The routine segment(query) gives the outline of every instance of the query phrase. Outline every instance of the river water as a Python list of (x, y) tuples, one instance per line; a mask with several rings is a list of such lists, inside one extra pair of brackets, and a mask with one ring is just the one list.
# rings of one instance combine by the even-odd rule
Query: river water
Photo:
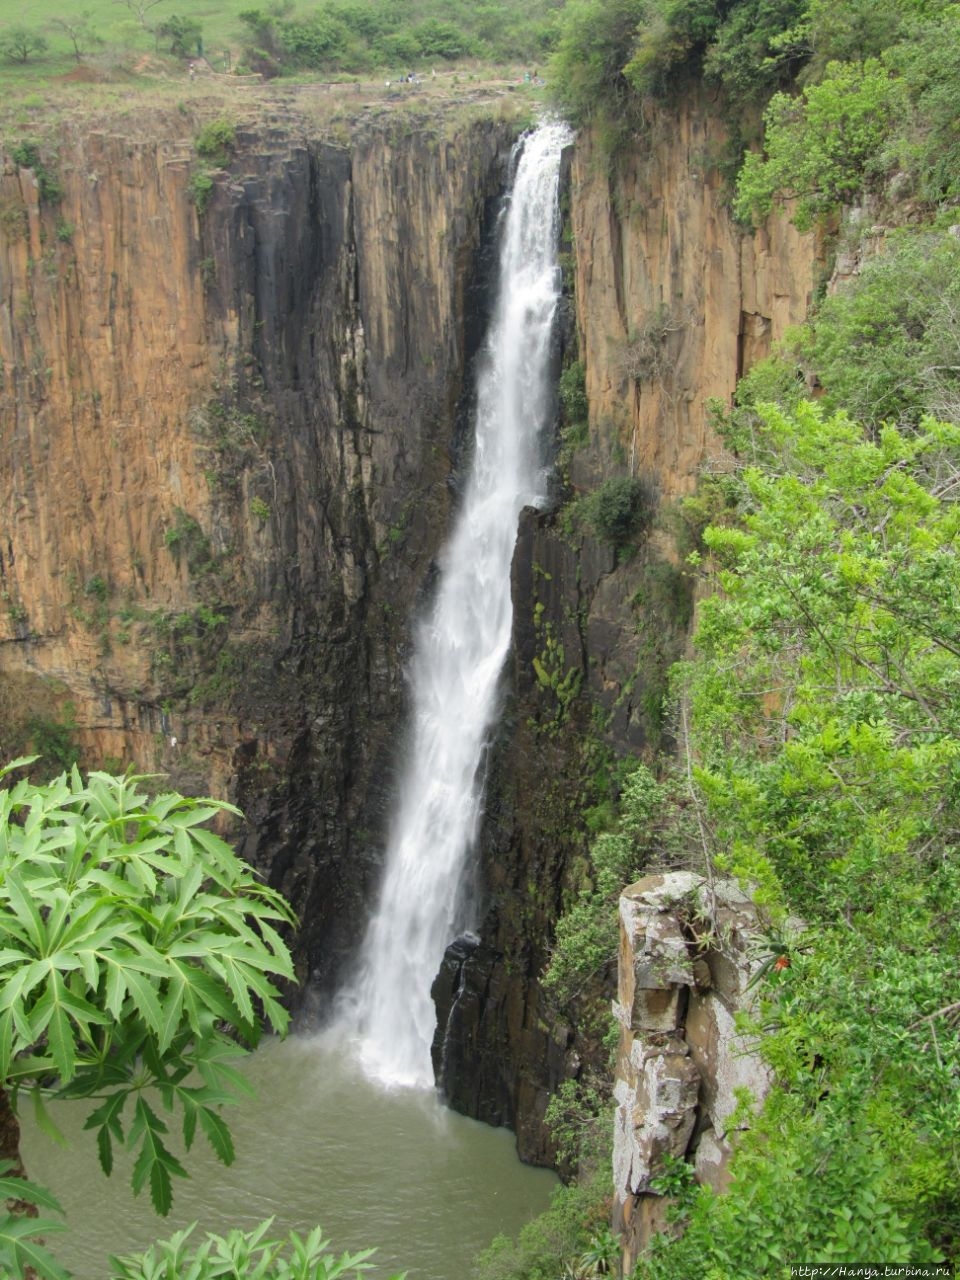
[(203, 1229), (222, 1232), (233, 1226), (248, 1228), (275, 1214), (277, 1229), (307, 1231), (319, 1222), (337, 1252), (377, 1246), (375, 1280), (406, 1268), (410, 1280), (469, 1280), (473, 1258), (499, 1231), (511, 1234), (546, 1207), (557, 1180), (551, 1172), (522, 1166), (515, 1156), (513, 1135), (452, 1114), (428, 1091), (379, 1089), (343, 1057), (343, 1050), (320, 1039), (292, 1037), (284, 1042), (270, 1042), (249, 1059), (245, 1071), (258, 1095), (225, 1112), (235, 1139), (238, 1159), (229, 1169), (218, 1163), (200, 1136), (185, 1161), (191, 1179), (174, 1181), (174, 1210), (165, 1221), (153, 1215), (146, 1193), (135, 1199), (130, 1189), (129, 1164), (119, 1165), (108, 1180), (99, 1171), (92, 1134), (81, 1132), (86, 1106), (62, 1103), (54, 1116), (70, 1140), (67, 1148), (58, 1146), (24, 1119), (24, 1156), (30, 1177), (55, 1191), (65, 1210), (70, 1231), (47, 1238), (51, 1249), (79, 1280), (105, 1280), (108, 1255), (136, 1250), (197, 1220)]

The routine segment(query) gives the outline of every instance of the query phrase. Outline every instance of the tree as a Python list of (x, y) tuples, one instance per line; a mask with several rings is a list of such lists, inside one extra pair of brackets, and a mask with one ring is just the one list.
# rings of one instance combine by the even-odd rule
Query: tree
[(645, 14), (644, 0), (615, 0), (611, 3), (602, 3), (598, 0), (575, 0), (564, 8), (558, 44), (550, 68), (550, 81), (559, 104), (576, 125), (603, 118), (611, 125), (620, 121), (621, 116), (630, 114), (631, 89), (624, 70), (635, 50), (638, 28)]
[(51, 26), (65, 35), (72, 45), (75, 59), (79, 62), (95, 47), (103, 44), (102, 38), (96, 34), (91, 25), (91, 14), (89, 10), (85, 10), (79, 17), (57, 18), (52, 20)]
[(197, 19), (178, 16), (174, 14), (157, 26), (157, 39), (170, 39), (169, 53), (185, 58), (192, 50), (199, 48), (202, 34), (202, 25)]
[(902, 105), (900, 87), (877, 60), (871, 58), (863, 64), (829, 63), (823, 81), (806, 89), (799, 100), (783, 92), (773, 96), (765, 112), (765, 157), (748, 152), (738, 179), (735, 209), (742, 221), (760, 220), (770, 212), (777, 198), (795, 198), (798, 202), (795, 222), (799, 229), (808, 229), (817, 217), (856, 197), (874, 174), (883, 144)]
[[(166, 793), (148, 796), (142, 777), (91, 773), (85, 782), (75, 767), (44, 786), (21, 780), (0, 794), (0, 1104), (30, 1092), (43, 1118), (45, 1097), (93, 1101), (86, 1127), (95, 1131), (101, 1167), (110, 1173), (115, 1145), (136, 1151), (132, 1180), (135, 1193), (148, 1185), (154, 1208), (164, 1215), (172, 1203), (172, 1178), (186, 1176), (181, 1163), (165, 1146), (166, 1125), (155, 1106), (179, 1113), (188, 1151), (199, 1128), (224, 1164), (234, 1160), (233, 1141), (219, 1110), (245, 1089), (232, 1064), (258, 1041), (264, 1020), (282, 1034), (289, 1023), (276, 983), (293, 978), (290, 954), (277, 929), (295, 923), (290, 907), (204, 825), (223, 812), (239, 813), (227, 803)], [(65, 1274), (31, 1237), (38, 1228), (15, 1212), (0, 1216), (0, 1273), (18, 1276), (42, 1259), (45, 1277)], [(19, 1163), (18, 1128), (0, 1124), (0, 1158)], [(0, 772), (1, 779), (33, 758), (18, 760)], [(41, 1191), (40, 1201), (47, 1209), (56, 1205)]]
[(115, 0), (115, 2), (124, 5), (136, 18), (142, 28), (147, 31), (147, 25), (146, 16), (148, 12), (158, 4), (163, 3), (165, 0)]
[(22, 25), (15, 25), (5, 29), (0, 35), (0, 55), (7, 61), (24, 64), (33, 56), (44, 52), (48, 46), (46, 38), (39, 32)]

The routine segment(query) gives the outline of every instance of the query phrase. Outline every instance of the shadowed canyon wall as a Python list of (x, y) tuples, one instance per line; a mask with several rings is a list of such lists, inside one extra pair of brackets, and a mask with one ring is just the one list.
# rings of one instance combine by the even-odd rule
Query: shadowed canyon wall
[(347, 148), (316, 139), (294, 115), (266, 115), (256, 127), (240, 131), (233, 160), (202, 214), (190, 198), (194, 155), (182, 121), (157, 118), (150, 142), (109, 131), (65, 134), (57, 163), (64, 198), (54, 207), (41, 200), (35, 175), (8, 162), (0, 179), (0, 342), (3, 449), (0, 461), (0, 650), (5, 750), (27, 723), (38, 746), (49, 722), (71, 717), (86, 761), (166, 771), (177, 788), (228, 795), (249, 815), (239, 847), (291, 897), (305, 922), (297, 949), (302, 973), (321, 965), (328, 978), (357, 931), (401, 706), (404, 647), (413, 603), (447, 522), (454, 415), (466, 365), (465, 320), (487, 206), (499, 195), (515, 127), (488, 120), (442, 134), (425, 128), (394, 143), (390, 129), (368, 129)]
[[(372, 879), (403, 705), (403, 666), (411, 615), (447, 526), (472, 337), (484, 304), (480, 258), (516, 126), (493, 120), (396, 130), (387, 122), (357, 130), (349, 146), (326, 142), (291, 112), (268, 107), (245, 129), (202, 214), (190, 199), (195, 156), (181, 120), (158, 118), (147, 142), (110, 128), (64, 132), (58, 152), (63, 201), (41, 202), (36, 175), (7, 161), (0, 176), (0, 744), (7, 755), (69, 719), (87, 763), (165, 771), (177, 788), (226, 795), (246, 811), (238, 848), (290, 897), (304, 921), (297, 943), (298, 969), (328, 990), (356, 941)], [(642, 751), (658, 743), (663, 672), (683, 645), (692, 602), (664, 519), (626, 560), (556, 514), (525, 512), (514, 562), (515, 642), (501, 729), (486, 761), (489, 800), (478, 873), (481, 943), (451, 954), (434, 990), (445, 1021), (435, 1052), (446, 1090), (459, 1110), (516, 1127), (524, 1158), (553, 1157), (542, 1119), (550, 1091), (592, 1051), (539, 990), (557, 916), (574, 887), (587, 842), (580, 821), (592, 744)], [(617, 473), (641, 477), (662, 516), (715, 452), (705, 401), (731, 395), (738, 374), (807, 311), (817, 247), (783, 222), (746, 237), (732, 224), (714, 163), (724, 138), (708, 104), (693, 97), (611, 167), (588, 135), (578, 139), (570, 162), (564, 346), (584, 360), (590, 408), (588, 439), (561, 454), (564, 494), (577, 496)]]

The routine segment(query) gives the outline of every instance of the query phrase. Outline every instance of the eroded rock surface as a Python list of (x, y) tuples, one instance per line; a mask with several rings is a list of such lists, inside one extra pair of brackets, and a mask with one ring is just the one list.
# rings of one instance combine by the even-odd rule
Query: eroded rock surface
[(710, 881), (688, 872), (673, 872), (648, 877), (625, 889), (620, 900), (621, 944), (614, 1014), (621, 1026), (615, 1083), (614, 1178), (616, 1205), (629, 1266), (663, 1220), (663, 1213), (646, 1202), (659, 1198), (656, 1179), (668, 1171), (668, 1158), (692, 1161), (697, 1178), (719, 1190), (725, 1185), (732, 1126), (745, 1124), (741, 1099), (747, 1095), (759, 1104), (771, 1087), (771, 1074), (748, 1039), (734, 1027), (735, 1012), (751, 1007), (750, 981), (758, 969), (759, 924), (749, 899), (736, 884)]

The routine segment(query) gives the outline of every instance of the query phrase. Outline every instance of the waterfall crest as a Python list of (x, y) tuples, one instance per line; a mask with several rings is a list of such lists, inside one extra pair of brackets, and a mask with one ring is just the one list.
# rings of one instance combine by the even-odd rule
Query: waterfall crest
[(474, 453), (454, 529), (442, 555), (435, 600), (416, 630), (411, 675), (411, 726), (389, 835), (379, 900), (368, 927), (356, 981), (346, 998), (364, 1072), (390, 1085), (432, 1086), (430, 1047), (436, 1023), (430, 989), (448, 943), (467, 922), (463, 891), (464, 871), (478, 831), (482, 800), (482, 759), (498, 707), (498, 687), (511, 636), (510, 569), (521, 508), (544, 502), (543, 432), (552, 404), (550, 353), (560, 285), (557, 257), (560, 155), (572, 136), (567, 126), (556, 122), (543, 124), (521, 142), (513, 184), (501, 218), (497, 301), (479, 365)]

